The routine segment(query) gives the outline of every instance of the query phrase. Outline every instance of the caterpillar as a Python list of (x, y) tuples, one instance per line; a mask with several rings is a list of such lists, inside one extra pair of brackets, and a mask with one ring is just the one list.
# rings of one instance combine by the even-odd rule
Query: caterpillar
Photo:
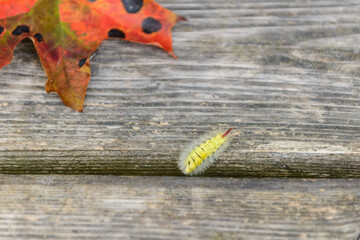
[(231, 132), (232, 128), (229, 128), (225, 133), (217, 131), (206, 134), (198, 139), (195, 140), (184, 149), (181, 153), (179, 157), (178, 164), (179, 169), (186, 175), (196, 175), (206, 170), (209, 166), (215, 162), (217, 156), (225, 150), (229, 143), (229, 139), (228, 134)]

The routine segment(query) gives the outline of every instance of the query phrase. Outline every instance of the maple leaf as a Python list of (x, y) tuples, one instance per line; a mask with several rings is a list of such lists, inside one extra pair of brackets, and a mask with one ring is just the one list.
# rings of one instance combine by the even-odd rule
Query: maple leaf
[(82, 112), (86, 90), (90, 79), (90, 66), (89, 57), (98, 47), (103, 40), (109, 38), (117, 38), (140, 43), (155, 45), (165, 50), (175, 57), (172, 49), (171, 30), (177, 21), (186, 19), (162, 7), (153, 0), (14, 0), (0, 0), (0, 69), (11, 61), (14, 49), (19, 42), (25, 38), (30, 38), (34, 44), (48, 78), (45, 88), (48, 93), (53, 92), (58, 93), (65, 105)]

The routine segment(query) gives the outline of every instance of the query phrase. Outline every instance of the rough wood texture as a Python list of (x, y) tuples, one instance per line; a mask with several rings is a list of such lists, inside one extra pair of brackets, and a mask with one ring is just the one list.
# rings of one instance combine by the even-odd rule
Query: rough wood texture
[(179, 24), (174, 30), (174, 47), (180, 60), (176, 61), (160, 50), (152, 47), (117, 41), (106, 41), (92, 59), (92, 77), (87, 94), (85, 110), (81, 115), (65, 107), (55, 94), (47, 95), (43, 89), (46, 78), (39, 61), (30, 42), (24, 42), (17, 49), (12, 63), (0, 71), (0, 173), (90, 173), (136, 175), (179, 175), (176, 165), (177, 156), (183, 145), (204, 132), (216, 127), (235, 127), (234, 140), (230, 148), (213, 167), (205, 174), (209, 176), (273, 176), (310, 177), (360, 177), (360, 64), (360, 2), (356, 0), (287, 1), (219, 0), (159, 0), (161, 4), (188, 18), (189, 22)]
[(360, 232), (360, 180), (299, 180), (207, 178), (157, 177), (56, 176), (20, 176), (0, 175), (0, 239), (77, 239), (191, 239), (235, 240), (240, 239), (279, 239), (355, 240)]

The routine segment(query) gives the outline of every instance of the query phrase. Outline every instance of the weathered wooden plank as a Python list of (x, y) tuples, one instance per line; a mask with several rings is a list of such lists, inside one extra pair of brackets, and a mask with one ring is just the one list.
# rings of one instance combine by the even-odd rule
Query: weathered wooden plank
[(0, 175), (0, 239), (152, 239), (313, 239), (322, 240), (344, 239), (355, 240), (360, 233), (360, 179), (352, 180), (335, 179), (331, 180), (247, 179), (215, 178), (147, 177), (76, 176), (57, 175), (37, 176), (22, 176)]
[(164, 175), (177, 175), (176, 158), (183, 145), (204, 132), (217, 127), (235, 127), (234, 140), (230, 148), (216, 165), (207, 172), (207, 176), (281, 176), (304, 177), (360, 177), (360, 63), (360, 3), (356, 0), (288, 1), (202, 0), (196, 1), (160, 0), (161, 4), (188, 18), (189, 22), (179, 24), (174, 30), (174, 47), (180, 60), (176, 61), (156, 48), (117, 41), (106, 41), (91, 60), (92, 77), (87, 94), (85, 111), (80, 114), (64, 107), (56, 95), (47, 95), (44, 91), (45, 75), (30, 42), (24, 42), (17, 49), (12, 63), (0, 71), (0, 173), (86, 173)]

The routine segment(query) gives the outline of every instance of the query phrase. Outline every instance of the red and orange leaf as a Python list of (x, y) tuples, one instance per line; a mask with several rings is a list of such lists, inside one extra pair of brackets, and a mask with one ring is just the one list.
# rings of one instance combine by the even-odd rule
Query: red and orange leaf
[(172, 48), (171, 30), (177, 21), (185, 19), (162, 7), (153, 0), (0, 0), (0, 68), (10, 63), (14, 49), (19, 42), (25, 38), (32, 39), (48, 78), (45, 88), (48, 93), (57, 92), (66, 106), (70, 107), (78, 111), (82, 111), (85, 94), (90, 78), (90, 68), (89, 57), (98, 47), (103, 40), (109, 38), (117, 38), (140, 43), (155, 45), (165, 50), (175, 57)]

